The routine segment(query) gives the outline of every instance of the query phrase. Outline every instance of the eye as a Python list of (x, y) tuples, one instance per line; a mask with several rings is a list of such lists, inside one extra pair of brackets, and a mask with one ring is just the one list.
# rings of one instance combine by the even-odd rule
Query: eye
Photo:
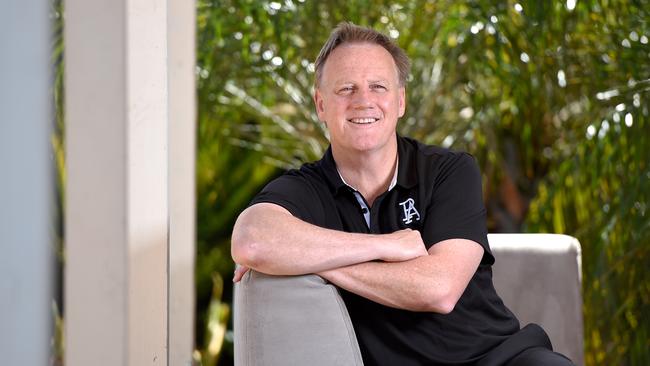
[(372, 90), (382, 91), (386, 91), (387, 89), (384, 85), (378, 84), (373, 84), (370, 86)]
[(355, 89), (351, 86), (345, 86), (338, 89), (337, 94), (348, 95), (346, 94), (351, 94), (354, 90)]

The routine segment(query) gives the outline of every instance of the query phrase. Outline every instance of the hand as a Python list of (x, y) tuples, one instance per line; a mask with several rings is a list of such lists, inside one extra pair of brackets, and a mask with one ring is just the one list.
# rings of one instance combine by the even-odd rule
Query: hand
[(248, 267), (237, 264), (234, 272), (233, 281), (235, 283), (239, 282), (242, 278), (246, 272), (248, 272), (250, 268)]
[(382, 242), (381, 251), (381, 259), (385, 261), (394, 262), (399, 262), (413, 259), (422, 256), (428, 255), (426, 248), (419, 231), (409, 229), (405, 229), (388, 234), (381, 235)]

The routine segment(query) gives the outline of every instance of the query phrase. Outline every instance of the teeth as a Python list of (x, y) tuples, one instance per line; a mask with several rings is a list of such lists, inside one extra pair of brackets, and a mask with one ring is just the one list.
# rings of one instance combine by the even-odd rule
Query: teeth
[(377, 121), (377, 119), (375, 118), (353, 118), (349, 120), (349, 121), (356, 124), (366, 124), (371, 123)]

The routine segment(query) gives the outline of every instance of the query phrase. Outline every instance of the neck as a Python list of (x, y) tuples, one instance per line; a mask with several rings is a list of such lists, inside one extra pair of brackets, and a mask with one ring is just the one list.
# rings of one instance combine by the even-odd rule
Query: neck
[(332, 146), (332, 153), (339, 172), (347, 184), (358, 190), (371, 207), (376, 198), (388, 189), (394, 174), (397, 161), (397, 142), (394, 138), (390, 144), (382, 149), (374, 151), (360, 151), (349, 152)]

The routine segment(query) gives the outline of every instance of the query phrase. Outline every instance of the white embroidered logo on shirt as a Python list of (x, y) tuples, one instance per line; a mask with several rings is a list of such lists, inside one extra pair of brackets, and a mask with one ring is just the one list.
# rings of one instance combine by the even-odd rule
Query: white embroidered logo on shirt
[(406, 224), (410, 224), (413, 220), (414, 215), (415, 216), (415, 220), (420, 220), (420, 215), (418, 211), (416, 209), (414, 205), (414, 200), (411, 198), (409, 198), (403, 202), (399, 203), (403, 210), (404, 214), (403, 222)]

